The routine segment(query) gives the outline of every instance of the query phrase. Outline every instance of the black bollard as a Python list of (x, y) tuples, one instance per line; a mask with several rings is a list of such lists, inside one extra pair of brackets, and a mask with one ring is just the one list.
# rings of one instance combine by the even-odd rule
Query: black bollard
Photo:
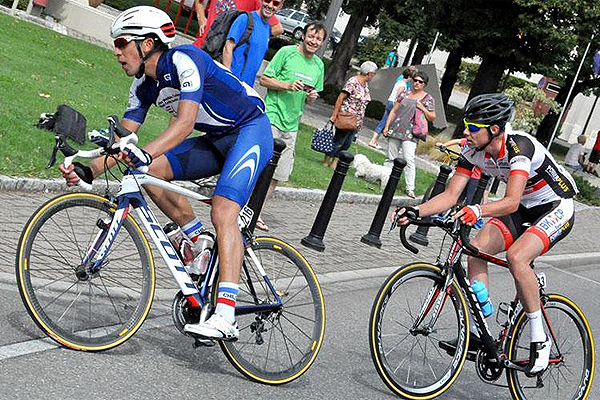
[(250, 232), (254, 231), (258, 218), (260, 215), (265, 199), (272, 177), (282, 152), (285, 149), (286, 145), (283, 140), (276, 138), (274, 141), (274, 149), (272, 157), (258, 179), (247, 205), (253, 212), (252, 218), (248, 228)]
[(380, 201), (368, 233), (361, 237), (361, 242), (381, 249), (381, 244), (380, 235), (383, 228), (388, 211), (390, 207), (403, 169), (406, 165), (406, 161), (402, 158), (394, 158), (394, 160), (391, 174)]
[(305, 246), (321, 252), (326, 248), (323, 242), (324, 235), (329, 222), (347, 172), (354, 157), (352, 153), (345, 151), (339, 153), (337, 166), (334, 172), (312, 227), (310, 234), (301, 240), (301, 244)]
[[(486, 172), (482, 172), (479, 180), (478, 185), (475, 191), (470, 205), (481, 204), (482, 199), (488, 183), (491, 178), (490, 174)], [(466, 230), (466, 236), (468, 236), (472, 228), (465, 226), (462, 228)]]
[(491, 194), (496, 195), (499, 186), (500, 180), (496, 177), (494, 177), (492, 183), (490, 191)]
[[(452, 168), (446, 165), (440, 166), (440, 171), (437, 177), (432, 191), (430, 195), (427, 200), (431, 199), (444, 191), (446, 187), (447, 180), (449, 176), (452, 171)], [(427, 247), (429, 242), (427, 236), (430, 227), (423, 226), (419, 226), (416, 231), (409, 236), (409, 239), (413, 242)]]

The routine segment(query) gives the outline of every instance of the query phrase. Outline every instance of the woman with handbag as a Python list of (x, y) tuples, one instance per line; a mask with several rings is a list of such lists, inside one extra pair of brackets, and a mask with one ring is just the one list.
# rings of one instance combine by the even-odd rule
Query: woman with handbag
[(384, 165), (391, 167), (394, 159), (399, 156), (400, 148), (407, 164), (404, 170), (404, 174), (407, 197), (414, 198), (416, 168), (415, 167), (415, 158), (416, 148), (419, 140), (425, 141), (428, 130), (428, 122), (432, 122), (436, 119), (434, 98), (428, 93), (424, 89), (428, 82), (429, 78), (424, 72), (418, 71), (413, 77), (413, 81), (410, 92), (401, 93), (396, 100), (387, 120), (382, 134), (388, 138), (388, 149)]
[(335, 126), (335, 133), (333, 141), (333, 148), (332, 152), (325, 155), (323, 162), (323, 166), (330, 166), (336, 169), (339, 152), (348, 149), (362, 127), (367, 104), (371, 99), (368, 83), (376, 75), (377, 65), (371, 61), (366, 61), (361, 64), (359, 73), (355, 76), (351, 77), (345, 84), (335, 104), (333, 112), (330, 120)]

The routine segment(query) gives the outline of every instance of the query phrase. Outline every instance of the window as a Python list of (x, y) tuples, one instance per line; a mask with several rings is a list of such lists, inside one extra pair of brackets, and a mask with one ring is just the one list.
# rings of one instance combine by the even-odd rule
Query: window
[(301, 22), (306, 14), (299, 12), (295, 12), (291, 17), (291, 19), (297, 21)]
[(279, 16), (289, 17), (290, 15), (291, 13), (292, 15), (293, 10), (287, 9), (285, 9), (280, 11), (276, 14)]

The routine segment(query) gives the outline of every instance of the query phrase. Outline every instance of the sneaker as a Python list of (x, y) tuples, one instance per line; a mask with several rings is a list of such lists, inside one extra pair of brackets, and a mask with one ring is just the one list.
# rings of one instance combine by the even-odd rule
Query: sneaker
[(206, 338), (210, 338), (219, 340), (234, 341), (239, 338), (239, 330), (237, 324), (238, 323), (230, 324), (222, 315), (214, 313), (209, 319), (202, 323), (194, 324), (186, 324), (184, 328), (184, 332), (192, 333)]
[(550, 338), (546, 334), (546, 340), (543, 342), (530, 342), (530, 360), (536, 360), (532, 367), (528, 372), (528, 374), (536, 374), (544, 371), (548, 367), (549, 361), (549, 356), (552, 345)]
[[(471, 333), (470, 336), (467, 358), (472, 361), (475, 361), (476, 352), (484, 346), (483, 343), (479, 337), (473, 333)], [(438, 344), (439, 347), (444, 350), (451, 356), (455, 355), (458, 339), (458, 338), (447, 341), (439, 341)]]

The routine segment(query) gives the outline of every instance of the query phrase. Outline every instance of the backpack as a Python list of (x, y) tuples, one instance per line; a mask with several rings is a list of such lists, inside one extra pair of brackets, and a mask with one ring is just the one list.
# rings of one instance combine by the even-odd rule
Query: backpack
[[(244, 43), (249, 45), (249, 41), (254, 25), (251, 13), (234, 9), (231, 9), (220, 14), (215, 20), (211, 26), (204, 42), (202, 49), (210, 55), (214, 60), (221, 61), (222, 57), (223, 48), (226, 42), (229, 31), (236, 18), (243, 14), (246, 14), (248, 18), (246, 28), (241, 38), (234, 48), (234, 50)], [(248, 45), (244, 52), (244, 63), (242, 69), (242, 74), (245, 68), (249, 49)]]

